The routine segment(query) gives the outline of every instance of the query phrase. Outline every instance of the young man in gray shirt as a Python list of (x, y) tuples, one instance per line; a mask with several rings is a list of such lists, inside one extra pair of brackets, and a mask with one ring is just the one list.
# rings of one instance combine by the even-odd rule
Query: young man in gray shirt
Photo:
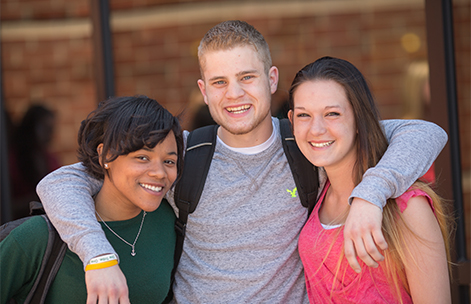
[[(296, 186), (282, 147), (278, 119), (270, 116), (271, 96), (276, 90), (278, 82), (278, 69), (272, 65), (268, 46), (262, 35), (249, 24), (239, 21), (228, 21), (216, 25), (203, 37), (198, 50), (201, 78), (198, 85), (214, 120), (220, 125), (215, 151), (200, 202), (195, 212), (189, 215), (183, 252), (175, 278), (174, 291), (176, 303), (308, 303), (302, 266), (297, 250), (298, 235), (307, 217), (307, 210), (301, 206), (299, 198), (290, 193)], [(377, 248), (386, 249), (387, 245), (381, 233), (382, 207), (388, 197), (398, 197), (419, 177), (426, 172), (447, 141), (443, 130), (434, 124), (421, 121), (394, 121), (382, 122), (391, 145), (379, 164), (368, 171), (351, 195), (352, 207), (345, 226), (345, 254), (354, 269), (360, 272), (355, 253), (368, 265), (374, 267), (383, 257)], [(102, 186), (86, 174), (80, 164), (61, 168), (48, 176), (38, 185), (38, 192), (49, 216), (63, 238), (86, 265), (91, 258), (113, 252), (94, 216), (92, 195)], [(117, 265), (109, 268), (87, 271), (86, 277), (90, 303), (128, 303), (126, 282)], [(175, 209), (173, 193), (169, 192), (167, 199)]]

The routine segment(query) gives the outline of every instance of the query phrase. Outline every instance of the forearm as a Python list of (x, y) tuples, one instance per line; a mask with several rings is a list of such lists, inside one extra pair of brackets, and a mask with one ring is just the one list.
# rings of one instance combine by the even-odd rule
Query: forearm
[(38, 184), (37, 191), (46, 212), (62, 238), (68, 245), (71, 250), (76, 253), (85, 264), (92, 258), (99, 255), (107, 253), (116, 253), (105, 236), (100, 224), (96, 221), (94, 202), (92, 196), (98, 192), (101, 187), (102, 182), (89, 176), (82, 165), (77, 163), (73, 165), (63, 167), (49, 174)]
[(350, 197), (350, 203), (354, 197), (361, 198), (374, 204), (381, 208), (385, 205), (388, 198), (394, 198), (399, 196), (403, 193), (421, 176), (426, 173), (447, 142), (447, 136), (443, 129), (435, 124), (429, 122), (418, 120), (389, 120), (382, 122), (384, 130), (390, 144), (386, 152), (376, 166), (367, 170), (363, 177), (362, 181), (353, 191)]

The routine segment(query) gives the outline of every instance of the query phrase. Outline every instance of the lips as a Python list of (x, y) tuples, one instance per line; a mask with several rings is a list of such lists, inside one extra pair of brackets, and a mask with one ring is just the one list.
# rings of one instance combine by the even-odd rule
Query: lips
[(318, 141), (318, 143), (310, 142), (311, 146), (318, 148), (328, 147), (329, 146), (333, 144), (334, 142), (334, 140), (330, 141), (328, 141), (319, 143)]
[(231, 113), (236, 114), (240, 114), (250, 109), (251, 106), (249, 105), (242, 105), (244, 106), (232, 107), (227, 107), (226, 110)]

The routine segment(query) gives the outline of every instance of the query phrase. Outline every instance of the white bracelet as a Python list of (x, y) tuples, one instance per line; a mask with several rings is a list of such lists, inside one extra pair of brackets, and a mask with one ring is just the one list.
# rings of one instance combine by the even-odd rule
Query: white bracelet
[(87, 265), (91, 265), (95, 264), (102, 263), (114, 260), (118, 260), (118, 259), (117, 255), (113, 253), (114, 254), (108, 254), (94, 258), (93, 258), (89, 261)]

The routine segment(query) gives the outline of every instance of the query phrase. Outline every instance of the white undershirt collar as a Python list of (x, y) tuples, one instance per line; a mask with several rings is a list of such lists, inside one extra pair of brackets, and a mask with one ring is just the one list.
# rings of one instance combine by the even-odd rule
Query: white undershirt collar
[(273, 130), (271, 135), (269, 139), (263, 143), (262, 144), (251, 147), (238, 148), (232, 147), (229, 146), (222, 141), (218, 135), (217, 138), (218, 144), (220, 144), (235, 152), (248, 155), (256, 154), (261, 152), (265, 150), (272, 145), (275, 141), (278, 135), (278, 131), (274, 124), (274, 123), (272, 118), (272, 124)]

